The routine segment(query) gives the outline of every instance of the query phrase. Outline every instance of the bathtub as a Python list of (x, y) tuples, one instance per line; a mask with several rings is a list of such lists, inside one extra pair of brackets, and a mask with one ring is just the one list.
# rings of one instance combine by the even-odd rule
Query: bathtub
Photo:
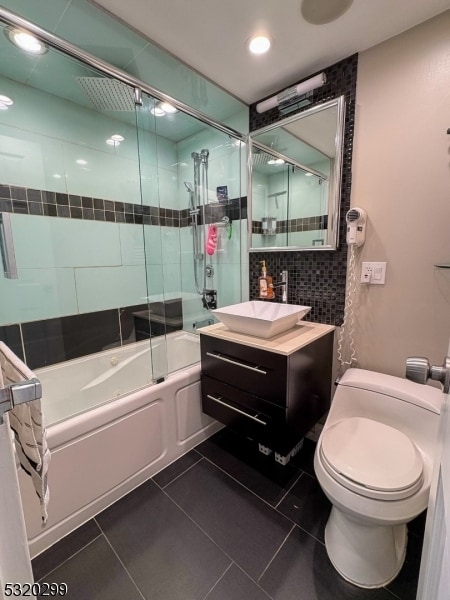
[[(222, 425), (202, 412), (200, 396), (200, 367), (199, 361), (199, 336), (181, 331), (167, 335), (167, 350), (163, 339), (153, 341), (151, 353), (148, 340), (36, 370), (43, 387), (43, 406), (48, 425), (48, 441), (52, 456), (48, 477), (50, 492), (48, 525), (42, 529), (37, 498), (28, 476), (19, 470), (19, 476), (30, 554), (34, 557), (220, 429)], [(162, 383), (153, 383), (153, 379), (163, 373), (166, 365), (171, 373)]]

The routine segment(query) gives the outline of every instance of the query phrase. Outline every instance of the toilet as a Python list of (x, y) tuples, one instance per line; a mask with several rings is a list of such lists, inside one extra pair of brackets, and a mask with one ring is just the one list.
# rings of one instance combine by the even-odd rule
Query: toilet
[(375, 588), (384, 586), (396, 577), (404, 563), (407, 541), (407, 524), (427, 507), (442, 395), (439, 389), (414, 383), (408, 380), (360, 369), (351, 368), (345, 372), (338, 384), (327, 419), (317, 444), (314, 459), (315, 474), (324, 492), (333, 505), (325, 530), (325, 546), (332, 564), (344, 579), (362, 588)]

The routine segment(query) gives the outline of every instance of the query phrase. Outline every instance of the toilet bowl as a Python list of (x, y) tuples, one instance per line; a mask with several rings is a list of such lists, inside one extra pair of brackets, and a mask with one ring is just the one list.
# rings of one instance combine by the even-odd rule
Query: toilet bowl
[(440, 390), (390, 376), (359, 369), (349, 369), (339, 381), (329, 414), (316, 447), (314, 466), (318, 482), (333, 505), (325, 530), (325, 543), (328, 555), (334, 567), (346, 580), (360, 587), (373, 588), (384, 586), (396, 577), (404, 563), (407, 540), (407, 524), (427, 507), (442, 395)]

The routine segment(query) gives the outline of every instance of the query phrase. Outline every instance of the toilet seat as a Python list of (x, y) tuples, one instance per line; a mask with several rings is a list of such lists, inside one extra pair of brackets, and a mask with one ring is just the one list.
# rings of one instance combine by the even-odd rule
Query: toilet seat
[(421, 488), (423, 481), (423, 465), (420, 453), (415, 445), (405, 434), (394, 428), (374, 420), (360, 417), (352, 417), (339, 422), (325, 430), (322, 436), (319, 452), (325, 470), (337, 481), (345, 487), (359, 494), (370, 498), (384, 500), (399, 500), (411, 496)]

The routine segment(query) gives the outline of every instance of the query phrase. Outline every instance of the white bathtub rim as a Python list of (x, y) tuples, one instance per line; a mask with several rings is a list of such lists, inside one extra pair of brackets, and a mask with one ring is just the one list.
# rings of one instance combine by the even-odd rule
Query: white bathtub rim
[(103, 427), (105, 423), (113, 421), (148, 404), (148, 398), (149, 390), (158, 391), (158, 396), (151, 400), (151, 404), (159, 400), (159, 395), (163, 395), (167, 388), (182, 380), (191, 383), (198, 381), (201, 369), (200, 362), (172, 373), (161, 383), (148, 385), (129, 392), (117, 398), (112, 399), (85, 410), (68, 418), (47, 426), (47, 441), (51, 452), (60, 446), (80, 437)]
[(38, 377), (41, 372), (45, 373), (50, 372), (79, 363), (82, 363), (115, 354), (122, 351), (132, 350), (132, 348), (139, 349), (144, 346), (150, 350), (155, 349), (163, 342), (167, 339), (188, 337), (191, 340), (199, 340), (199, 335), (181, 329), (165, 335), (157, 336), (147, 339), (116, 346), (93, 353), (41, 367), (35, 369), (35, 372)]

